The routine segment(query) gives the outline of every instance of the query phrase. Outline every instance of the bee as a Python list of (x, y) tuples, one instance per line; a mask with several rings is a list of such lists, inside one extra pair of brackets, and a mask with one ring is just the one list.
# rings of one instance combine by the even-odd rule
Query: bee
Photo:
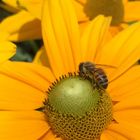
[(79, 74), (80, 76), (90, 80), (90, 82), (91, 80), (93, 84), (94, 82), (94, 86), (95, 86), (100, 89), (104, 90), (107, 89), (108, 85), (108, 80), (107, 76), (102, 68), (97, 68), (96, 65), (90, 62), (83, 62), (79, 64)]

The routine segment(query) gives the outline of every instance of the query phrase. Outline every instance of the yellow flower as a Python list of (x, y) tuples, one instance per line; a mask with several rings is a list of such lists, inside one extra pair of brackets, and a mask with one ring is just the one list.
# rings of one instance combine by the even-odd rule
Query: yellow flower
[[(96, 0), (75, 0), (75, 5), (78, 17), (79, 22), (81, 23), (82, 27), (83, 28), (90, 19), (92, 19), (99, 14), (103, 14), (107, 16), (112, 16), (113, 18), (112, 23), (112, 27), (111, 25), (110, 32), (113, 34), (111, 35), (115, 35), (122, 30), (127, 27), (129, 22), (133, 22), (138, 21), (140, 20), (140, 1), (122, 0), (116, 0), (118, 1), (110, 0), (111, 1), (105, 0), (98, 1)], [(132, 10), (133, 9), (135, 10)]]
[[(130, 22), (135, 21), (140, 19), (139, 12), (140, 14), (140, 2), (138, 1), (119, 0), (115, 1), (114, 0), (108, 1), (109, 0), (104, 0), (100, 2), (96, 0), (73, 0), (73, 4), (74, 4), (78, 20), (81, 26), (81, 31), (84, 28), (91, 17), (90, 16), (94, 15), (94, 17), (98, 15), (99, 14), (103, 14), (113, 16), (113, 20), (116, 26), (111, 26), (110, 30), (113, 36), (114, 35), (118, 33), (118, 32), (127, 27), (127, 24), (124, 24), (124, 22)], [(37, 39), (42, 37), (41, 34), (41, 29), (40, 24), (42, 4), (43, 0), (1, 0), (6, 4), (14, 8), (20, 10), (20, 12), (11, 17), (11, 16), (5, 20), (3, 22), (0, 28), (4, 28), (2, 29), (9, 34), (9, 37), (4, 39), (8, 39), (11, 41), (21, 41), (33, 39)], [(6, 31), (7, 25), (12, 23), (16, 24), (16, 26), (10, 26)], [(99, 5), (93, 9), (94, 5)], [(0, 31), (0, 36), (4, 35)], [(100, 3), (102, 8), (100, 10)], [(106, 12), (104, 14), (103, 10), (104, 11)], [(103, 5), (101, 4), (106, 3)], [(130, 10), (133, 9), (135, 10)]]
[[(139, 1), (131, 0), (123, 0), (113, 1), (115, 2), (111, 1), (113, 0), (109, 1), (104, 0), (100, 2), (97, 1), (97, 3), (96, 2), (96, 0), (74, 0), (76, 1), (75, 4), (75, 5), (80, 8), (76, 8), (77, 10), (78, 15), (79, 15), (78, 17), (79, 21), (84, 21), (90, 18), (90, 17), (87, 16), (90, 15), (94, 14), (94, 12), (93, 12), (95, 7), (94, 6), (93, 7), (94, 3), (98, 4), (97, 6), (96, 4), (96, 9), (97, 7), (100, 8), (95, 10), (99, 10), (100, 14), (104, 14), (102, 13), (103, 11), (101, 10), (104, 10), (107, 15), (108, 14), (109, 14), (109, 13), (109, 9), (111, 13), (110, 12), (110, 16), (111, 14), (114, 15), (115, 20), (120, 20), (116, 18), (119, 17), (119, 13), (121, 17), (125, 19), (121, 19), (122, 21), (123, 22), (128, 22), (128, 21), (130, 22), (135, 21), (140, 19), (139, 12), (140, 14), (140, 3)], [(116, 13), (112, 13), (114, 12), (112, 11), (116, 11)], [(111, 6), (112, 3), (113, 9)], [(122, 14), (120, 13), (118, 12), (122, 12)], [(124, 14), (123, 16), (121, 15)], [(116, 23), (118, 24), (117, 21)], [(87, 10), (87, 14), (86, 12)], [(108, 12), (108, 13), (107, 13), (107, 10)]]
[[(140, 19), (139, 12), (140, 14), (140, 2), (137, 0), (117, 0), (120, 2), (114, 1), (114, 4), (112, 1), (108, 2), (106, 0), (99, 2), (95, 0), (73, 0), (74, 5), (76, 10), (77, 16), (79, 21), (81, 22), (86, 20), (89, 19), (87, 12), (92, 14), (94, 9), (93, 8), (92, 6), (96, 4), (102, 4), (100, 7), (101, 8), (105, 7), (104, 11), (109, 9), (112, 10), (119, 10), (116, 12), (120, 12), (120, 9), (118, 9), (123, 7), (120, 7), (122, 3), (124, 7), (124, 22), (127, 21), (135, 21)], [(14, 1), (8, 0), (1, 0), (4, 2), (10, 5), (10, 6), (17, 7), (23, 7), (29, 11), (38, 18), (41, 19), (41, 9), (43, 0), (12, 0)], [(115, 9), (109, 7), (109, 5), (114, 6)], [(97, 13), (100, 14), (104, 14), (102, 13)], [(98, 5), (96, 5), (97, 8)], [(113, 14), (115, 13), (110, 13)], [(119, 2), (120, 4), (118, 4)], [(117, 7), (118, 5), (119, 7)], [(99, 10), (98, 8), (97, 10)], [(85, 9), (86, 8), (88, 9)]]
[(113, 68), (106, 66), (102, 67), (106, 73), (110, 82), (107, 91), (114, 102), (113, 109), (113, 116), (114, 120), (102, 133), (99, 139), (102, 140), (111, 140), (115, 139), (124, 140), (138, 140), (140, 136), (140, 114), (139, 110), (140, 106), (139, 97), (140, 88), (139, 84), (140, 74), (140, 66), (135, 64), (139, 58), (140, 50), (140, 42), (139, 38), (140, 28), (140, 23), (137, 23), (131, 26), (114, 37), (111, 41), (104, 45), (104, 39), (110, 23), (110, 18), (106, 18), (102, 16), (99, 16), (88, 25), (82, 35), (80, 35), (79, 27), (77, 23), (76, 16), (74, 12), (74, 8), (70, 0), (55, 0), (55, 4), (53, 0), (46, 0), (44, 2), (42, 22), (42, 29), (44, 41), (51, 67), (51, 69), (30, 63), (12, 62), (5, 62), (0, 68), (0, 90), (1, 88), (0, 97), (0, 139), (27, 140), (37, 139), (44, 140), (62, 140), (53, 133), (51, 128), (47, 121), (46, 122), (45, 114), (39, 110), (43, 105), (44, 99), (47, 98), (46, 92), (51, 84), (57, 78), (69, 72), (76, 72), (78, 68), (79, 63), (85, 61), (90, 61), (98, 64), (115, 66), (117, 68)]

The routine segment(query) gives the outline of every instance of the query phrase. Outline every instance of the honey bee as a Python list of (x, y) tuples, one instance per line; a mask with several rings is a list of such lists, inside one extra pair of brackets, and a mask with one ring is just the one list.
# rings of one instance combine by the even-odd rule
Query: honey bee
[(107, 89), (108, 85), (108, 80), (107, 76), (102, 68), (97, 68), (96, 65), (91, 62), (83, 62), (79, 64), (79, 74), (80, 76), (85, 78), (88, 79), (94, 83), (94, 87), (95, 86), (100, 89), (104, 89), (103, 90)]

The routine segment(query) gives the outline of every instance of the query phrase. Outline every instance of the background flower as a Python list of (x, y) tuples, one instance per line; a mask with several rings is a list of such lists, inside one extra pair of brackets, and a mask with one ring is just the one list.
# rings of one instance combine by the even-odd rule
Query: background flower
[[(17, 9), (18, 13), (14, 14), (15, 15), (9, 17), (2, 21), (2, 24), (0, 24), (0, 37), (7, 40), (19, 42), (24, 41), (38, 39), (42, 39), (41, 28), (41, 14), (42, 0), (11, 0), (13, 1), (7, 0), (2, 0), (6, 5), (14, 8)], [(111, 32), (110, 37), (114, 36), (115, 35), (129, 25), (125, 23), (131, 22), (131, 23), (139, 20), (139, 1), (132, 1), (124, 0), (122, 1), (120, 0), (115, 3), (115, 2), (111, 0), (112, 1), (105, 2), (107, 0), (103, 0), (101, 3), (98, 1), (94, 0), (73, 0), (73, 4), (74, 4), (77, 15), (78, 20), (80, 24), (80, 28), (83, 33), (83, 29), (84, 30), (91, 18), (89, 15), (96, 14), (94, 15), (103, 14), (113, 16), (113, 20), (116, 21), (120, 21), (115, 24), (115, 25), (111, 26), (109, 30)], [(20, 59), (26, 61), (31, 61), (34, 54), (42, 45), (42, 41), (38, 46), (38, 42), (35, 41), (34, 43), (30, 43), (30, 41), (28, 46), (32, 46), (33, 47), (29, 50), (24, 48), (24, 50), (32, 52), (32, 54), (30, 58), (25, 60), (24, 57)], [(44, 64), (43, 60), (38, 57), (40, 55), (41, 58), (44, 57), (44, 49), (41, 49), (39, 53), (35, 59), (35, 63), (40, 62)], [(92, 5), (95, 5), (96, 2), (98, 4), (97, 9), (92, 8)], [(121, 16), (121, 20), (116, 18), (119, 18), (119, 12)], [(26, 53), (24, 53), (18, 56), (22, 57)], [(103, 11), (107, 11), (107, 13), (101, 12), (103, 8)], [(109, 14), (108, 11), (112, 11)], [(18, 48), (18, 50), (21, 50), (21, 48)], [(28, 57), (30, 53), (28, 53), (27, 56)], [(22, 51), (17, 51), (19, 53)], [(20, 57), (17, 57), (17, 61), (18, 59)], [(131, 9), (135, 9), (136, 10), (131, 10)], [(104, 1), (105, 4), (103, 4)], [(12, 26), (7, 26), (10, 25)], [(26, 45), (21, 45), (24, 46)]]

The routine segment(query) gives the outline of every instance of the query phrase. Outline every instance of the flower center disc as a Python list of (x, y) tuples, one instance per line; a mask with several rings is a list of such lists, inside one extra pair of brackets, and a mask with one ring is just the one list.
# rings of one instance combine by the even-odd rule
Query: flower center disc
[(99, 99), (100, 98), (97, 90), (93, 90), (92, 86), (88, 80), (84, 81), (77, 77), (78, 78), (72, 78), (63, 80), (59, 83), (57, 85), (51, 92), (53, 94), (49, 94), (49, 102), (57, 111), (61, 113), (77, 115), (81, 116), (88, 111), (94, 106), (96, 106)]
[(84, 10), (87, 16), (91, 19), (95, 18), (97, 15), (102, 14), (106, 16), (112, 16), (112, 25), (116, 25), (122, 22), (124, 17), (124, 8), (122, 0), (87, 0), (84, 7)]
[(103, 92), (99, 92), (98, 90), (93, 88), (93, 84), (88, 80), (82, 78), (78, 76), (71, 76), (65, 78), (61, 80), (53, 86), (48, 95), (48, 98), (44, 104), (45, 104), (45, 113), (48, 121), (53, 131), (56, 135), (61, 137), (62, 139), (71, 140), (93, 140), (99, 137), (101, 133), (106, 127), (110, 122), (112, 119), (112, 103), (110, 98), (107, 93)]

